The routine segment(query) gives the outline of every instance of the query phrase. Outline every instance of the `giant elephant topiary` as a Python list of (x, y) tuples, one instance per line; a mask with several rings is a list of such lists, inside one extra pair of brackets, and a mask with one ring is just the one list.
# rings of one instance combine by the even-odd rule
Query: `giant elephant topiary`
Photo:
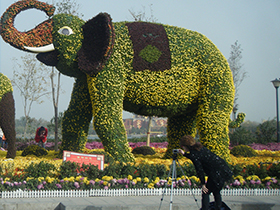
[(10, 81), (6, 76), (1, 73), (0, 74), (0, 126), (2, 129), (6, 138), (6, 140), (8, 144), (8, 148), (6, 158), (15, 158), (16, 154), (16, 149), (15, 144), (16, 140), (15, 123), (15, 110), (12, 85)]
[[(179, 140), (181, 136), (189, 134), (194, 136), (197, 128), (201, 143), (223, 158), (229, 160), (229, 150), (228, 125), (234, 97), (234, 87), (231, 71), (225, 58), (213, 43), (202, 34), (182, 28), (165, 25), (143, 22), (124, 22), (112, 23), (109, 13), (101, 13), (86, 22), (74, 16), (67, 14), (58, 14), (53, 16), (54, 7), (35, 0), (24, 0), (11, 5), (3, 15), (1, 19), (1, 34), (4, 40), (20, 50), (39, 53), (37, 59), (49, 66), (55, 66), (61, 73), (76, 78), (69, 106), (63, 117), (63, 129), (62, 150), (81, 151), (86, 143), (89, 124), (93, 116), (94, 127), (105, 148), (116, 160), (125, 161), (132, 161), (134, 157), (130, 151), (122, 118), (123, 109), (140, 115), (168, 117), (168, 147), (165, 157), (169, 159), (172, 155), (172, 149), (179, 147)], [(24, 33), (17, 31), (13, 24), (15, 16), (21, 11), (30, 8), (42, 9), (50, 18), (32, 30)]]

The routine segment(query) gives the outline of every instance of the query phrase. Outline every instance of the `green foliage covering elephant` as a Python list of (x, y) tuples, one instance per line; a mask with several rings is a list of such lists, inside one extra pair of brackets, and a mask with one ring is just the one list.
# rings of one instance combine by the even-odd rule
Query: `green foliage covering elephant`
[[(134, 157), (130, 151), (122, 118), (122, 109), (141, 115), (151, 116), (168, 117), (168, 147), (165, 157), (169, 159), (172, 155), (172, 149), (179, 148), (179, 140), (184, 135), (195, 135), (197, 127), (201, 143), (220, 156), (229, 161), (229, 146), (228, 129), (230, 114), (232, 110), (234, 95), (234, 88), (232, 76), (227, 60), (210, 40), (200, 33), (178, 27), (144, 22), (123, 22), (113, 23), (109, 14), (101, 13), (86, 22), (74, 16), (65, 14), (53, 15), (54, 7), (35, 0), (24, 0), (13, 4), (3, 15), (1, 19), (1, 34), (4, 40), (20, 50), (39, 53), (36, 58), (47, 65), (54, 66), (62, 73), (76, 78), (69, 107), (63, 117), (63, 131), (62, 150), (82, 151), (86, 143), (89, 124), (93, 116), (94, 127), (105, 148), (116, 160), (125, 161), (132, 161)], [(36, 8), (45, 11), (51, 18), (26, 33), (18, 32), (13, 25), (13, 19), (19, 12), (29, 8)]]
[(15, 144), (16, 140), (15, 123), (15, 110), (13, 94), (13, 89), (12, 85), (10, 81), (4, 74), (0, 73), (0, 127), (1, 127), (6, 138), (6, 140), (8, 144), (8, 149), (6, 157), (9, 158), (15, 158), (16, 154), (16, 149)]

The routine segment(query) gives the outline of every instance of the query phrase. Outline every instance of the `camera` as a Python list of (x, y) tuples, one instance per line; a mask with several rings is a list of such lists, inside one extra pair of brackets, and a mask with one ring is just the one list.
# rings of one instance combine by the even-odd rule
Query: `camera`
[(179, 149), (173, 149), (173, 154), (178, 154), (179, 153)]

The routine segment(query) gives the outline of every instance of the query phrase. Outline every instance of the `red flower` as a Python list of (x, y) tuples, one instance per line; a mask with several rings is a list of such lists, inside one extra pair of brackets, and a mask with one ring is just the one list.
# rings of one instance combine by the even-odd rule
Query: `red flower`
[(266, 170), (269, 171), (269, 170), (272, 166), (274, 164), (270, 163), (267, 167)]
[(137, 176), (139, 176), (139, 173), (136, 169), (133, 174)]

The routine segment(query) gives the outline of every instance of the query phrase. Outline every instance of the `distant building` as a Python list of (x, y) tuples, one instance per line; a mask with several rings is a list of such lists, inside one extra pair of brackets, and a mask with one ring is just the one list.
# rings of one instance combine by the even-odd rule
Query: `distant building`
[[(133, 117), (132, 118), (124, 119), (123, 120), (126, 131), (129, 133), (129, 131), (133, 128), (139, 129), (144, 128), (148, 128), (149, 118), (150, 117), (138, 115), (133, 115)], [(164, 118), (152, 117), (152, 121), (151, 126), (152, 130), (155, 129), (159, 129), (162, 127), (167, 127), (167, 118)]]
[(132, 129), (133, 125), (133, 121), (132, 118), (128, 118), (130, 119), (123, 119), (124, 124), (125, 128), (127, 131), (131, 129)]

